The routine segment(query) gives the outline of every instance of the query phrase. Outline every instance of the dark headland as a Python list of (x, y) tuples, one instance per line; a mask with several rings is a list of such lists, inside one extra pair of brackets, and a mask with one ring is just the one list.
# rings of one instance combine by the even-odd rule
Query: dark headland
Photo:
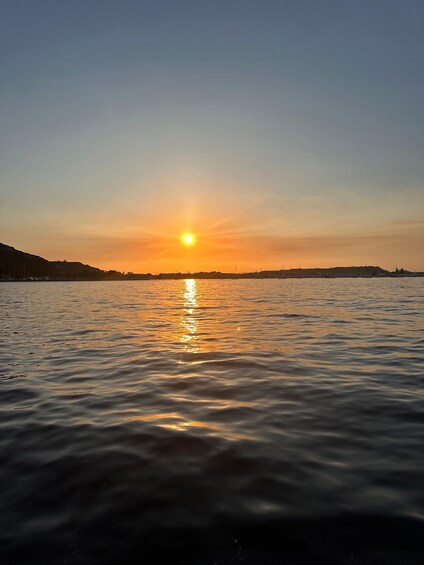
[(153, 274), (149, 273), (124, 273), (114, 270), (107, 271), (78, 262), (58, 261), (50, 261), (41, 257), (20, 251), (10, 246), (0, 243), (0, 281), (35, 281), (39, 280), (50, 281), (79, 280), (153, 280), (194, 278), (199, 279), (257, 279), (280, 278), (332, 278), (355, 277), (411, 277), (424, 276), (424, 272), (413, 272), (400, 268), (392, 272), (377, 266), (355, 266), (345, 267), (268, 270), (241, 273), (205, 272), (184, 273), (180, 272)]

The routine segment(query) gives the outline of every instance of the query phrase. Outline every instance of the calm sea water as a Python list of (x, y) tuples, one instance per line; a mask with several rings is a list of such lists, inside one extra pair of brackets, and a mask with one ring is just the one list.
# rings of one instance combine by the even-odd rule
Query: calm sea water
[(316, 280), (1, 283), (0, 390), (0, 560), (1, 564), (82, 565), (165, 563), (203, 565), (243, 563), (250, 564), (416, 564), (424, 562), (424, 279), (338, 279)]

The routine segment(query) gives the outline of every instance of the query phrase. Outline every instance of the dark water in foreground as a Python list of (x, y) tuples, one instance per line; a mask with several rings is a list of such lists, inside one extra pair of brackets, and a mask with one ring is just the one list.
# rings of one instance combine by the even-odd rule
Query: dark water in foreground
[(416, 564), (424, 562), (424, 279), (337, 280), (191, 281), (40, 283), (5, 283), (0, 285), (1, 328), (0, 345), (0, 564), (194, 564)]

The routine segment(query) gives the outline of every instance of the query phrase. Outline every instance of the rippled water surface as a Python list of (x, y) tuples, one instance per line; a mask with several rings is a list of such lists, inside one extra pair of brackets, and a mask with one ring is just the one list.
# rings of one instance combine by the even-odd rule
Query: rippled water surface
[(328, 280), (70, 282), (64, 283), (1, 283), (0, 288), (1, 321), (0, 351), (0, 562), (5, 565), (167, 563), (196, 564), (329, 563), (404, 564), (424, 562), (424, 322), (424, 279), (334, 279)]

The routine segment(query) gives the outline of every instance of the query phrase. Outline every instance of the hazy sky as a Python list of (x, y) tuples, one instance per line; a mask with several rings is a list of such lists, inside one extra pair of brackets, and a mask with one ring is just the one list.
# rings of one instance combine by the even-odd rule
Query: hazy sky
[[(403, 0), (186, 1), (182, 0), (0, 0), (1, 75), (0, 96), (1, 167), (0, 242), (53, 259), (81, 260), (104, 268), (151, 272), (193, 269), (221, 270), (371, 264), (424, 270), (424, 2)], [(190, 250), (183, 249), (178, 238), (186, 229), (197, 233), (198, 244)]]

